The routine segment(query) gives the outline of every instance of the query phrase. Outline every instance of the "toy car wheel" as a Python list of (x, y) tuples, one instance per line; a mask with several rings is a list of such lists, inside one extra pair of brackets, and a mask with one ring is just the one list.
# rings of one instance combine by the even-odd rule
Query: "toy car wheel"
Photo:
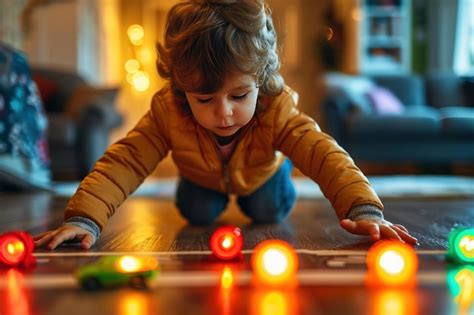
[(98, 279), (94, 277), (89, 277), (85, 279), (84, 279), (81, 283), (83, 287), (84, 288), (88, 290), (97, 290), (101, 288), (102, 286)]
[(130, 279), (130, 286), (137, 289), (146, 289), (147, 287), (147, 285), (145, 279), (141, 276), (136, 276)]

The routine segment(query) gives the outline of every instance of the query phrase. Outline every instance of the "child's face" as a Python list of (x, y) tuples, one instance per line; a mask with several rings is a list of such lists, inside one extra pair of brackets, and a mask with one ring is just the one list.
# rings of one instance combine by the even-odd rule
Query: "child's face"
[(257, 87), (255, 77), (243, 74), (230, 74), (224, 79), (224, 83), (221, 89), (211, 94), (202, 94), (187, 92), (185, 94), (193, 114), (198, 123), (203, 127), (211, 131), (215, 134), (223, 137), (232, 135), (249, 122), (253, 116), (255, 112), (259, 88)]

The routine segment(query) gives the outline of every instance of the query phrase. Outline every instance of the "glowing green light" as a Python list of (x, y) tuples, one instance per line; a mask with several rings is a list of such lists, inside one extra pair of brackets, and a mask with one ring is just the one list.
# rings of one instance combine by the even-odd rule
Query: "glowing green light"
[(474, 263), (474, 228), (458, 228), (451, 231), (449, 238), (449, 244), (448, 257), (460, 263)]

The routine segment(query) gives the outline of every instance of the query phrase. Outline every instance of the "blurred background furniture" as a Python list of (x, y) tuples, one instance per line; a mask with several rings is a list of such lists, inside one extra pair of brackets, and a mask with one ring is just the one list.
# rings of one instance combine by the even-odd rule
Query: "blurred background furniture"
[(422, 77), (415, 75), (399, 75), (351, 76), (338, 73), (329, 73), (325, 78), (327, 92), (322, 104), (325, 125), (327, 130), (351, 155), (357, 161), (373, 163), (390, 164), (409, 162), (419, 165), (432, 166), (447, 166), (454, 162), (474, 164), (474, 99), (468, 97), (473, 93), (472, 78), (457, 77), (450, 74), (435, 74)]
[(112, 129), (118, 127), (123, 121), (122, 117), (117, 111), (114, 104), (118, 90), (117, 88), (96, 88), (89, 85), (77, 74), (71, 72), (39, 68), (32, 66), (32, 77), (37, 84), (47, 114), (49, 126), (48, 131), (48, 140), (53, 178), (55, 180), (63, 180), (82, 179), (91, 169), (96, 161), (103, 153), (109, 144), (109, 135)]

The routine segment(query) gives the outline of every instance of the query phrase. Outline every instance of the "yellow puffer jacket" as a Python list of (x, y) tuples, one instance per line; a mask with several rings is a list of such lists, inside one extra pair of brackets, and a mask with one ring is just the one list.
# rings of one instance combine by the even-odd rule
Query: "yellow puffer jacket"
[(153, 96), (151, 108), (125, 138), (112, 145), (97, 163), (92, 171), (81, 183), (78, 189), (67, 205), (65, 212), (65, 219), (75, 216), (82, 216), (94, 220), (102, 229), (107, 220), (125, 200), (144, 180), (155, 168), (158, 163), (171, 151), (173, 159), (182, 176), (193, 182), (214, 190), (242, 195), (248, 195), (258, 188), (276, 172), (284, 159), (284, 155), (288, 156), (296, 167), (319, 184), (321, 190), (330, 201), (341, 220), (353, 206), (371, 204), (383, 209), (382, 204), (366, 178), (356, 166), (348, 155), (329, 135), (322, 133), (314, 120), (299, 111), (296, 106), (298, 95), (287, 86), (282, 94), (274, 98), (261, 99), (263, 110), (258, 112), (243, 133), (228, 163), (223, 163), (213, 137), (193, 119), (192, 115), (185, 113), (176, 103), (168, 85)]

